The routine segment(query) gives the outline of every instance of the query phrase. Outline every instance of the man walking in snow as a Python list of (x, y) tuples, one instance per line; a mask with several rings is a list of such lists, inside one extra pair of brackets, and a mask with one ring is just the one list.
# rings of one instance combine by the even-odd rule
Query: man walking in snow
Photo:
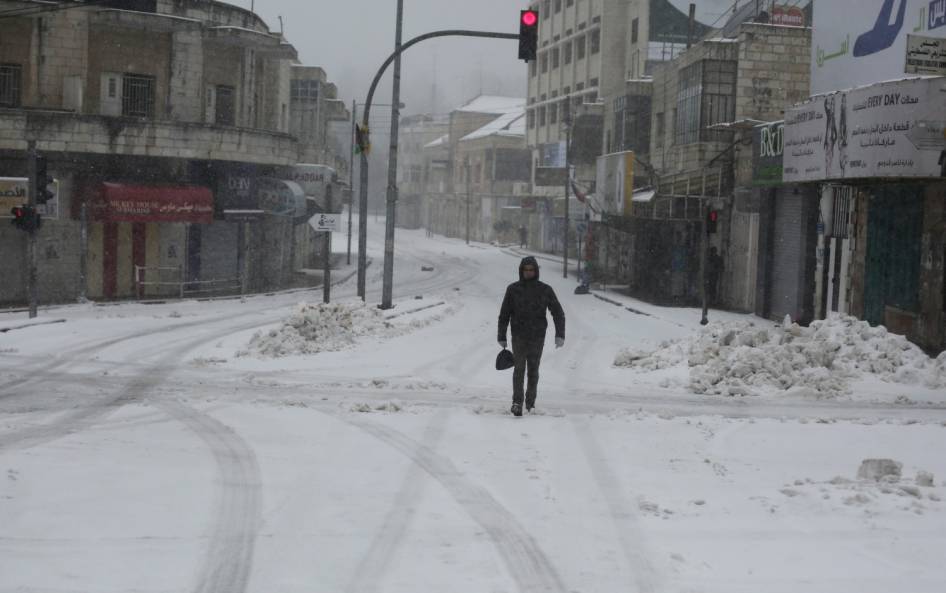
[[(547, 312), (551, 312), (555, 328), (555, 346), (560, 349), (564, 344), (565, 332), (565, 314), (552, 288), (539, 280), (539, 267), (535, 257), (525, 257), (519, 265), (519, 281), (509, 284), (499, 313), (498, 340), (501, 347), (507, 348), (507, 328), (511, 325), (513, 352), (515, 363), (513, 378), (513, 401), (511, 412), (516, 416), (522, 416), (523, 400), (527, 410), (532, 410), (535, 404), (540, 364), (548, 325)], [(524, 391), (523, 383), (527, 374), (529, 383)]]

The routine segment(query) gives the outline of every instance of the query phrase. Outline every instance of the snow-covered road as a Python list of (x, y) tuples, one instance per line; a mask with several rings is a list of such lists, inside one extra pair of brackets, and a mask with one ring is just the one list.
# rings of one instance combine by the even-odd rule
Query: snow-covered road
[[(321, 291), (285, 293), (229, 301), (61, 307), (41, 316), (66, 322), (0, 332), (0, 592), (418, 592), (727, 592), (938, 593), (946, 587), (942, 550), (946, 549), (946, 397), (937, 390), (875, 381), (856, 383), (852, 395), (828, 399), (780, 396), (737, 398), (692, 394), (662, 371), (647, 374), (613, 366), (617, 352), (690, 336), (698, 329), (699, 312), (689, 309), (665, 309), (612, 296), (621, 306), (573, 292), (559, 265), (542, 259), (542, 278), (556, 288), (568, 316), (566, 348), (546, 347), (537, 413), (518, 420), (508, 415), (511, 374), (494, 371), (496, 314), (505, 285), (516, 277), (518, 253), (399, 230), (395, 310), (385, 312), (378, 331), (341, 350), (273, 358), (255, 354), (254, 346), (282, 339), (282, 323), (301, 301), (320, 302)], [(856, 480), (864, 458), (892, 458), (904, 464), (899, 483)], [(371, 243), (376, 264), (369, 269), (369, 303), (380, 298), (379, 244)], [(336, 287), (336, 300), (354, 304), (354, 280)], [(933, 486), (920, 486), (914, 478), (920, 470), (934, 474)], [(22, 316), (0, 315), (0, 327), (18, 325)], [(746, 317), (713, 311), (712, 318), (739, 321)]]

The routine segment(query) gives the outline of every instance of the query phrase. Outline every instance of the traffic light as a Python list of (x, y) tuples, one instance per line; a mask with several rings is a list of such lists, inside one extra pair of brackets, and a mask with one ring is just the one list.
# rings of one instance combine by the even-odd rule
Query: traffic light
[(706, 230), (707, 234), (713, 234), (717, 232), (718, 210), (709, 210), (707, 214), (706, 225)]
[(371, 146), (370, 143), (368, 126), (355, 125), (355, 154), (369, 154)]
[(537, 55), (538, 30), (539, 14), (537, 10), (521, 10), (520, 15), (519, 44), (518, 58), (527, 62), (535, 60)]
[(35, 183), (36, 191), (36, 202), (40, 205), (44, 205), (55, 197), (54, 193), (47, 187), (52, 184), (54, 180), (48, 175), (48, 169), (47, 158), (40, 156), (36, 156), (36, 169), (35, 180), (31, 180), (31, 183)]
[(33, 232), (39, 229), (41, 225), (41, 218), (34, 208), (29, 206), (19, 206), (11, 209), (11, 213), (13, 217), (11, 223), (17, 228), (29, 232)]

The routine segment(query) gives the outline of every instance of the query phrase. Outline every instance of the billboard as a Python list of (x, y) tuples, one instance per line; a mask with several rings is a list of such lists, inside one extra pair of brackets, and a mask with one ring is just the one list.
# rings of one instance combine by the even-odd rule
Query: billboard
[(597, 160), (596, 194), (606, 214), (615, 215), (630, 214), (634, 183), (634, 153), (630, 151), (601, 155)]
[(767, 186), (780, 185), (783, 179), (784, 128), (785, 121), (779, 121), (756, 126), (753, 131), (753, 186)]
[(909, 34), (937, 38), (946, 38), (946, 0), (832, 0), (815, 2), (814, 9), (811, 69), (812, 94), (816, 95), (905, 77)]
[(720, 28), (724, 23), (720, 17), (729, 13), (733, 7), (733, 0), (650, 0), (649, 25), (649, 41), (659, 43), (668, 43), (683, 44), (687, 43), (689, 24), (689, 7), (691, 3), (696, 5), (694, 39), (700, 39), (709, 33), (713, 24)]
[[(24, 178), (0, 177), (0, 218), (12, 218), (11, 209), (16, 207), (28, 205), (29, 180)], [(54, 197), (45, 204), (35, 206), (37, 211), (44, 219), (59, 219), (59, 202), (60, 188), (58, 180), (54, 180), (49, 187)]]
[(946, 164), (946, 95), (942, 90), (944, 83), (942, 78), (920, 78), (885, 83), (813, 97), (808, 101), (792, 108), (786, 114), (784, 145), (784, 181), (796, 182), (877, 177), (943, 177)]

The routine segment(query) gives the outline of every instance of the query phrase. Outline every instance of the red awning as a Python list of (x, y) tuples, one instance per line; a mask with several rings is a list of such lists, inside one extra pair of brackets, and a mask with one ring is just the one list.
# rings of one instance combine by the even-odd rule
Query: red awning
[(106, 182), (101, 184), (100, 189), (90, 203), (91, 216), (93, 220), (107, 222), (165, 222), (210, 224), (213, 220), (213, 194), (208, 188), (193, 186), (150, 186), (130, 185)]

